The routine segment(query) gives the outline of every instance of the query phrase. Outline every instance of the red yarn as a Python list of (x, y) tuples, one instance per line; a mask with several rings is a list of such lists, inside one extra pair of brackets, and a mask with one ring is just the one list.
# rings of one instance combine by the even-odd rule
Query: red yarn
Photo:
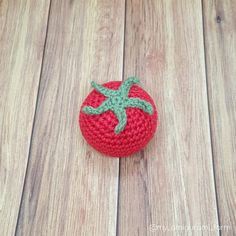
[[(116, 125), (118, 124), (118, 119), (111, 110), (107, 111), (99, 115), (92, 115), (86, 114), (81, 110), (85, 106), (97, 107), (106, 100), (106, 97), (95, 90), (90, 93), (85, 100), (82, 105), (79, 117), (79, 122), (82, 133), (87, 142), (98, 151), (106, 155), (114, 157), (124, 157), (132, 154), (144, 148), (153, 136), (157, 126), (157, 117), (158, 117), (155, 105), (149, 94), (140, 87), (134, 84), (129, 91), (129, 97), (140, 98), (146, 100), (152, 104), (154, 111), (152, 115), (149, 114), (138, 108), (126, 108), (127, 118), (127, 123), (124, 130), (119, 134), (115, 134), (114, 130)], [(118, 89), (121, 84), (121, 81), (113, 81), (102, 85), (110, 89)]]

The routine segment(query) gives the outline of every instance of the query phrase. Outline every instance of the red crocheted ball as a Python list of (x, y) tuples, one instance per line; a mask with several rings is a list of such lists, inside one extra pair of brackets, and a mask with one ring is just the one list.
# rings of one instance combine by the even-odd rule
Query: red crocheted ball
[[(114, 100), (108, 101), (108, 95), (106, 96), (101, 93), (103, 88), (113, 91), (117, 90), (121, 87), (122, 81), (113, 81), (105, 84), (104, 85), (94, 89), (87, 97), (81, 106), (81, 110), (79, 116), (79, 123), (82, 134), (88, 143), (99, 152), (112, 157), (126, 157), (144, 148), (153, 136), (157, 126), (157, 117), (158, 117), (155, 105), (150, 95), (139, 86), (132, 83), (126, 86), (127, 94), (127, 98), (111, 98)], [(103, 108), (96, 109), (103, 104), (107, 99), (107, 105), (106, 103)], [(125, 108), (121, 105), (122, 101), (128, 104)], [(121, 127), (117, 127), (119, 122)], [(112, 109), (108, 109), (110, 105)]]

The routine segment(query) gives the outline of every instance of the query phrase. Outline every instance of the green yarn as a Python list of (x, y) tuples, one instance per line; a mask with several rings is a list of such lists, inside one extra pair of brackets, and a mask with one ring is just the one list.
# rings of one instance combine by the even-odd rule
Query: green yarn
[(117, 126), (115, 128), (115, 133), (118, 134), (122, 131), (123, 131), (127, 123), (127, 117), (125, 109), (129, 107), (142, 109), (145, 113), (151, 114), (153, 113), (153, 109), (152, 105), (148, 102), (142, 99), (138, 98), (130, 98), (128, 97), (129, 91), (133, 84), (135, 84), (139, 83), (139, 79), (138, 79), (134, 77), (129, 77), (127, 80), (122, 83), (118, 90), (112, 90), (102, 86), (94, 82), (91, 83), (92, 85), (95, 89), (96, 90), (108, 98), (99, 106), (100, 107), (94, 108), (90, 106), (85, 106), (82, 111), (87, 114), (94, 115), (98, 115), (103, 113), (109, 110), (113, 111), (116, 116), (117, 117), (119, 122)]

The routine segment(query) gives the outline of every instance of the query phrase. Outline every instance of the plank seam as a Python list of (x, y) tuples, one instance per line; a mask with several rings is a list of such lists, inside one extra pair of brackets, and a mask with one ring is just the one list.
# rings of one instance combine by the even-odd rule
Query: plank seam
[[(210, 141), (211, 145), (210, 145), (212, 160), (213, 178), (214, 185), (215, 191), (216, 206), (217, 214), (218, 225), (220, 226), (221, 225), (219, 213), (219, 203), (217, 190), (216, 183), (216, 179), (214, 159), (213, 146), (212, 133), (213, 135), (211, 124), (211, 116), (210, 107), (209, 94), (208, 77), (207, 66), (206, 49), (205, 30), (204, 21), (205, 23), (204, 12), (204, 5), (203, 1), (205, 0), (201, 0), (202, 14), (202, 20), (203, 38), (203, 49), (204, 55), (205, 73), (206, 90), (207, 96), (207, 101), (208, 115), (208, 119), (210, 135)], [(219, 236), (221, 236), (221, 233), (220, 229), (218, 230)]]
[(22, 207), (24, 191), (25, 191), (25, 187), (27, 176), (28, 176), (29, 160), (31, 152), (32, 144), (32, 139), (34, 131), (35, 125), (36, 116), (39, 100), (39, 96), (41, 80), (42, 77), (43, 65), (45, 55), (46, 47), (48, 32), (49, 21), (51, 9), (52, 0), (49, 1), (48, 13), (46, 29), (45, 38), (43, 49), (40, 72), (38, 83), (38, 87), (36, 99), (34, 114), (30, 140), (28, 155), (26, 169), (24, 178), (24, 182), (22, 191), (21, 196), (20, 205), (17, 216), (17, 220), (15, 228), (15, 232), (14, 235), (16, 236), (19, 225), (20, 212)]

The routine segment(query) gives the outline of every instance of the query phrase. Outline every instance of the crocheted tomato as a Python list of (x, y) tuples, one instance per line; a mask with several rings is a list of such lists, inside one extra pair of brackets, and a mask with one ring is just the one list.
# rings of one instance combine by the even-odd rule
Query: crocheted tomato
[(139, 81), (136, 77), (131, 77), (122, 83), (121, 81), (114, 81), (101, 85), (91, 82), (94, 89), (86, 98), (82, 105), (79, 117), (79, 122), (82, 134), (89, 144), (98, 151), (106, 155), (114, 157), (124, 157), (143, 149), (153, 136), (157, 126), (157, 113), (155, 105), (151, 97), (138, 85)]

